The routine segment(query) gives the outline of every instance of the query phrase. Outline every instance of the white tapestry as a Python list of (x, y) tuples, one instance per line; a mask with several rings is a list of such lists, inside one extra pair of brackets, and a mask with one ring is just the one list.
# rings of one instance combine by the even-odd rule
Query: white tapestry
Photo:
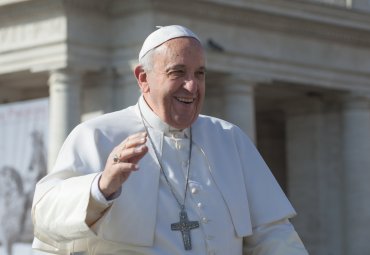
[(48, 98), (40, 99), (0, 105), (0, 242), (1, 244), (0, 255), (18, 255), (37, 254), (32, 251), (30, 246), (33, 236), (33, 230), (30, 211), (36, 182), (47, 173), (48, 115)]

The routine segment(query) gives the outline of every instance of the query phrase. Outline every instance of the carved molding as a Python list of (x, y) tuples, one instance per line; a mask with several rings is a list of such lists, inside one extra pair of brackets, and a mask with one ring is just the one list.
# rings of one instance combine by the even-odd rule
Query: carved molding
[(66, 38), (66, 19), (63, 17), (57, 17), (57, 18), (39, 21), (31, 23), (27, 23), (15, 25), (7, 27), (0, 27), (0, 53), (27, 47), (38, 45), (48, 44), (52, 42), (61, 41)]
[(242, 74), (246, 77), (250, 77), (251, 80), (262, 81), (285, 82), (298, 85), (298, 84), (310, 86), (314, 85), (332, 89), (365, 91), (370, 92), (370, 81), (368, 73), (352, 72), (348, 70), (336, 69), (320, 66), (311, 66), (300, 63), (287, 62), (281, 61), (274, 61), (271, 59), (264, 59), (248, 58), (241, 56), (231, 55), (233, 56), (208, 54), (208, 70), (217, 71), (227, 73)]
[[(104, 1), (82, 0), (65, 0), (64, 4), (67, 16), (69, 8), (75, 8), (99, 11), (108, 16), (115, 17), (139, 11), (164, 12), (176, 15), (190, 16), (206, 20), (214, 20), (218, 23), (251, 27), (258, 27), (272, 30), (304, 35), (306, 36), (340, 40), (349, 43), (359, 44), (368, 47), (370, 40), (370, 29), (368, 25), (370, 21), (370, 15), (345, 8), (335, 7), (328, 4), (320, 4), (310, 1), (274, 0), (227, 1), (221, 0), (211, 0), (189, 1), (184, 5), (181, 1), (159, 0), (126, 1), (108, 0)], [(57, 33), (65, 34), (66, 25), (61, 19), (45, 23), (41, 22), (30, 24), (0, 28), (0, 44), (4, 48), (12, 48), (9, 42), (15, 40), (15, 45), (19, 44), (25, 39), (25, 43), (37, 39), (45, 39), (45, 32), (51, 32), (51, 37)], [(32, 3), (38, 1), (29, 1), (28, 5)]]
[(224, 1), (222, 0), (211, 0), (191, 1), (184, 5), (180, 2), (168, 0), (151, 0), (151, 6), (153, 9), (177, 16), (190, 16), (194, 19), (213, 21), (224, 25), (249, 27), (253, 27), (305, 36), (310, 38), (317, 37), (324, 39), (334, 40), (369, 47), (370, 39), (370, 15), (367, 13), (356, 12), (349, 9), (314, 3), (307, 1), (277, 0)]

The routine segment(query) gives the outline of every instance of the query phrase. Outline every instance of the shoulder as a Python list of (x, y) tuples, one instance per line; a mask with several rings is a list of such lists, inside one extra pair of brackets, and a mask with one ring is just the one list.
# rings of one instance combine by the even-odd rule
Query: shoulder
[(236, 146), (239, 148), (244, 147), (249, 147), (254, 146), (251, 140), (245, 132), (240, 128), (234, 124), (229, 122), (212, 116), (200, 115), (196, 121), (193, 126), (196, 133), (198, 137), (206, 137), (211, 140), (213, 144), (219, 143), (219, 145), (226, 144)]
[(229, 122), (222, 119), (210, 116), (204, 115), (199, 115), (198, 119), (197, 120), (194, 124), (198, 129), (205, 130), (211, 130), (217, 132), (221, 132), (224, 134), (243, 133), (243, 131), (237, 126)]
[(108, 140), (121, 139), (131, 133), (139, 132), (141, 127), (141, 121), (135, 111), (135, 107), (131, 106), (122, 110), (109, 113), (99, 116), (83, 122), (76, 126), (68, 136), (67, 140), (75, 140), (86, 139), (86, 138), (95, 140), (108, 139)]
[(87, 128), (100, 129), (109, 128), (126, 124), (126, 125), (131, 121), (135, 121), (138, 119), (136, 114), (135, 111), (135, 106), (131, 106), (122, 110), (121, 110), (108, 113), (102, 115), (88, 120), (81, 123), (80, 126)]

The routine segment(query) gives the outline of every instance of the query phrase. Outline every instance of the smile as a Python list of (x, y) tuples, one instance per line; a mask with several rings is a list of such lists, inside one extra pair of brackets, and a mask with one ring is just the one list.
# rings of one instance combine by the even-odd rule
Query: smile
[(182, 103), (189, 104), (193, 103), (195, 99), (193, 98), (178, 97), (175, 97), (177, 101), (181, 102)]

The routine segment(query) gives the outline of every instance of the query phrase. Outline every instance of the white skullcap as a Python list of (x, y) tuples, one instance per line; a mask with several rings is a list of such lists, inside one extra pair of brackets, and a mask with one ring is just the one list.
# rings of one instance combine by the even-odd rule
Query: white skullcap
[(164, 26), (162, 27), (156, 26), (160, 28), (150, 34), (145, 40), (139, 54), (139, 60), (147, 53), (151, 50), (159, 46), (165, 42), (172, 39), (180, 37), (190, 37), (194, 38), (200, 42), (200, 40), (197, 35), (187, 28), (179, 25), (172, 25), (168, 26)]

